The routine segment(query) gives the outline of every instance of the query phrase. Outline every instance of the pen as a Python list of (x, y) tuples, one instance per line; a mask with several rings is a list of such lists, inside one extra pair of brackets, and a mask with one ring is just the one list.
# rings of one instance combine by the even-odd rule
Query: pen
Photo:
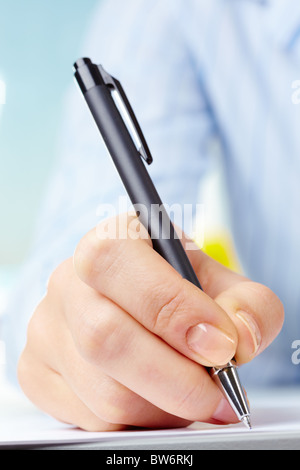
[[(138, 207), (137, 214), (141, 223), (146, 227), (152, 240), (153, 248), (178, 271), (181, 276), (201, 289), (202, 288), (165, 208), (159, 196), (143, 161), (150, 165), (153, 160), (146, 141), (135, 115), (120, 82), (113, 77), (100, 65), (96, 65), (88, 58), (81, 58), (74, 64), (75, 78), (85, 99), (123, 183), (134, 208)], [(250, 412), (246, 397), (239, 378), (234, 358), (227, 366), (208, 368), (207, 369), (213, 379), (227, 398), (237, 416), (247, 427), (251, 430)], [(153, 207), (159, 208), (159, 212), (153, 214)]]

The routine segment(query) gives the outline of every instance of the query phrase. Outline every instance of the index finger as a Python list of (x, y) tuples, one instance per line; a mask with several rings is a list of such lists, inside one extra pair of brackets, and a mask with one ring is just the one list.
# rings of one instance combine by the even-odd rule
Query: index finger
[[(237, 344), (237, 332), (233, 323), (221, 307), (197, 287), (185, 280), (158, 254), (154, 251), (148, 237), (136, 238), (129, 237), (121, 240), (102, 237), (99, 230), (94, 229), (85, 236), (78, 246), (74, 256), (75, 267), (78, 275), (84, 282), (117, 304), (150, 331), (159, 336), (171, 346), (194, 361), (206, 366), (222, 365), (231, 360), (235, 353)], [(120, 215), (118, 222), (129, 230), (128, 219)]]

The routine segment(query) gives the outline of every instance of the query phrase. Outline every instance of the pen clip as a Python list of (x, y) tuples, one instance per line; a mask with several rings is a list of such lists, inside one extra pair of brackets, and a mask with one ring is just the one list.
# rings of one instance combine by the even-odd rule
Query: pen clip
[(113, 95), (114, 100), (133, 139), (135, 143), (137, 149), (141, 157), (150, 165), (153, 161), (153, 159), (146, 141), (142, 131), (133, 110), (122, 86), (120, 82), (109, 74), (103, 67), (102, 65), (98, 65), (99, 70), (106, 86), (109, 88)]

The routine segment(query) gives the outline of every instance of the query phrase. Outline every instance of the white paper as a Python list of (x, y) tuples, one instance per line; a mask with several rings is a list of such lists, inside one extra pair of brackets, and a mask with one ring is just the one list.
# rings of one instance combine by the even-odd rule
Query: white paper
[(275, 438), (298, 434), (300, 443), (300, 390), (292, 391), (265, 392), (253, 397), (251, 409), (253, 430), (249, 431), (242, 423), (236, 425), (222, 426), (214, 426), (195, 422), (191, 427), (169, 430), (150, 431), (146, 430), (133, 431), (89, 433), (61, 423), (35, 410), (32, 406), (27, 404), (23, 409), (20, 404), (16, 407), (16, 400), (13, 408), (7, 407), (0, 403), (0, 446), (17, 445), (68, 444), (102, 442), (112, 443), (121, 440), (125, 443), (137, 439), (169, 438), (170, 440), (181, 437), (185, 439), (196, 436), (200, 439), (220, 436), (235, 439), (237, 435), (246, 434), (250, 439), (256, 436), (270, 434)]

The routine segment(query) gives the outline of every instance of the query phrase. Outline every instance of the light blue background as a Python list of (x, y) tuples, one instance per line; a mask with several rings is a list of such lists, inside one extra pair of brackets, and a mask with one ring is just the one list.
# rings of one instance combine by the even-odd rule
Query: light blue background
[(0, 121), (0, 264), (18, 264), (25, 258), (29, 248), (35, 220), (47, 178), (56, 154), (56, 141), (61, 121), (62, 102), (65, 93), (72, 80), (72, 64), (77, 58), (93, 9), (99, 0), (0, 0), (0, 79), (5, 79), (7, 90), (6, 104), (2, 107)]

